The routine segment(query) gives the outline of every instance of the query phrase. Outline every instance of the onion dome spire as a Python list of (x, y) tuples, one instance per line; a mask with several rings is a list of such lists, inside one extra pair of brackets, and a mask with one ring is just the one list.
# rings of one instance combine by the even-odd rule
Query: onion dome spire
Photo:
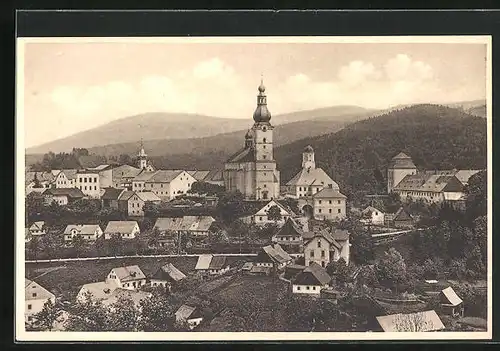
[(263, 83), (263, 79), (261, 76), (261, 83), (258, 88), (259, 93), (257, 96), (257, 107), (253, 115), (253, 120), (254, 118), (255, 123), (269, 123), (269, 122), (271, 118), (271, 114), (267, 108), (267, 97), (265, 93), (265, 87)]

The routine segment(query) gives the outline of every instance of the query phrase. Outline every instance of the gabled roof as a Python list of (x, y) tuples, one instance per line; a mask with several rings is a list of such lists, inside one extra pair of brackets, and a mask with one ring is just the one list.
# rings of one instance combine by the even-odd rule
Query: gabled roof
[(100, 226), (96, 224), (91, 224), (87, 225), (68, 225), (65, 229), (64, 234), (70, 234), (73, 229), (77, 229), (77, 234), (82, 235), (92, 235), (97, 232), (96, 231), (100, 229)]
[(113, 270), (118, 278), (119, 278), (121, 282), (124, 282), (137, 280), (146, 279), (145, 275), (139, 267), (138, 265), (131, 265), (133, 266), (129, 266), (113, 268)]
[(100, 300), (105, 299), (111, 297), (111, 295), (118, 286), (114, 283), (108, 283), (104, 281), (100, 281), (102, 282), (99, 282), (84, 284), (81, 289), (84, 289), (92, 294), (92, 298), (95, 300)]
[(175, 312), (176, 320), (186, 320), (198, 318), (201, 318), (202, 316), (199, 310), (195, 307), (184, 304), (184, 305), (180, 306), (178, 310)]
[(110, 188), (105, 188), (105, 191), (101, 198), (101, 199), (112, 200), (118, 200), (120, 196), (125, 190), (126, 189), (120, 188), (116, 188), (108, 187)]
[(161, 201), (160, 197), (158, 197), (155, 193), (151, 192), (136, 192), (135, 195), (137, 195), (139, 198), (140, 199), (145, 202), (147, 201), (151, 201), (156, 202)]
[(347, 240), (349, 237), (349, 233), (344, 230), (335, 230), (330, 232), (325, 229), (313, 232), (307, 232), (303, 234), (304, 245), (306, 245), (313, 239), (317, 237), (322, 237), (333, 246), (338, 249), (341, 249), (342, 247), (337, 240)]
[(315, 198), (324, 198), (345, 199), (346, 197), (344, 194), (340, 193), (340, 191), (336, 189), (327, 187), (326, 187), (312, 196)]
[(137, 176), (142, 170), (138, 168), (128, 165), (121, 165), (112, 169), (112, 177), (114, 180), (124, 178), (132, 178)]
[(64, 169), (60, 171), (65, 175), (68, 180), (73, 180), (77, 178), (77, 170), (75, 169)]
[[(26, 278), (25, 279), (25, 300), (46, 300), (50, 298), (51, 299), (55, 298), (55, 295), (37, 283)], [(33, 294), (37, 294), (34, 298)]]
[(162, 231), (208, 231), (215, 220), (212, 216), (185, 216), (183, 217), (161, 218), (157, 218), (155, 225), (155, 227)]
[(394, 215), (393, 218), (394, 221), (407, 221), (412, 220), (412, 218), (406, 210), (405, 211), (403, 207), (400, 207)]
[(435, 192), (441, 192), (445, 191), (452, 192), (459, 192), (463, 191), (463, 184), (452, 174), (444, 174), (440, 172), (421, 172), (414, 175), (406, 175), (394, 188), (394, 190), (399, 191)]
[(45, 223), (44, 221), (37, 221), (35, 222), (31, 225), (29, 229), (34, 230), (42, 230)]
[(81, 190), (77, 188), (51, 188), (46, 190), (43, 194), (43, 195), (62, 196), (66, 196), (70, 198), (82, 198), (85, 196)]
[(35, 172), (28, 171), (25, 175), (25, 185), (28, 185), (35, 180), (35, 173), (37, 178), (40, 182), (51, 182), (55, 179), (54, 175), (50, 172)]
[(153, 279), (162, 280), (168, 280), (179, 281), (187, 277), (184, 273), (183, 273), (172, 264), (170, 263), (169, 263), (161, 267), (155, 272), (151, 278)]
[(112, 168), (112, 166), (110, 165), (99, 165), (95, 167), (89, 167), (86, 169), (96, 171), (101, 171), (106, 170)]
[(316, 263), (314, 262), (308, 266), (300, 273), (297, 275), (293, 281), (293, 284), (298, 285), (320, 285), (322, 286), (330, 283), (331, 279), (326, 270)]
[(255, 215), (267, 215), (267, 211), (272, 207), (274, 206), (278, 206), (282, 215), (291, 215), (289, 216), (295, 215), (292, 211), (292, 210), (286, 207), (278, 201), (272, 200), (270, 200), (270, 201), (256, 212)]
[(199, 256), (197, 263), (195, 267), (195, 270), (204, 270), (209, 269), (209, 268), (213, 255), (209, 254), (204, 254)]
[(292, 260), (291, 256), (285, 251), (283, 250), (279, 244), (274, 244), (276, 245), (271, 245), (265, 246), (261, 249), (272, 259), (272, 261), (279, 263), (284, 263), (288, 262)]
[(281, 236), (279, 237), (286, 236), (290, 236), (294, 237), (298, 236), (302, 236), (304, 232), (296, 222), (290, 217), (287, 219), (282, 227), (278, 229), (274, 236)]
[(447, 287), (441, 291), (443, 295), (448, 301), (452, 306), (456, 306), (460, 305), (463, 301), (456, 293), (452, 287)]
[(108, 306), (114, 303), (118, 302), (120, 297), (125, 297), (131, 299), (136, 307), (139, 307), (141, 302), (142, 301), (152, 296), (151, 293), (139, 290), (132, 290), (120, 288), (116, 288), (111, 294), (112, 295), (103, 300), (103, 304)]
[(206, 176), (204, 180), (205, 181), (209, 182), (210, 181), (222, 181), (223, 179), (223, 170), (219, 169), (215, 170), (211, 170)]
[(384, 332), (426, 332), (443, 330), (445, 327), (438, 315), (434, 310), (405, 314), (396, 314), (376, 317), (377, 321)]
[(135, 181), (144, 181), (144, 182), (148, 180), (155, 175), (155, 174), (160, 171), (149, 171), (143, 170), (131, 180), (134, 182)]
[(322, 185), (326, 187), (331, 184), (333, 189), (339, 190), (339, 186), (324, 170), (320, 168), (316, 168), (312, 169), (307, 168), (303, 169), (289, 181), (288, 181), (286, 185), (293, 186), (301, 186)]
[(368, 206), (362, 211), (360, 212), (363, 214), (372, 214), (374, 212), (378, 212), (382, 214), (384, 214), (384, 212), (377, 208), (372, 206)]
[(253, 148), (242, 148), (237, 152), (227, 159), (226, 163), (235, 163), (252, 162), (256, 160), (255, 152)]
[(127, 234), (131, 233), (138, 224), (136, 221), (109, 221), (104, 232), (109, 234), (118, 233), (123, 234)]
[(148, 179), (144, 179), (146, 183), (169, 183), (175, 179), (185, 171), (182, 170), (158, 170), (150, 177)]
[(205, 180), (205, 179), (208, 175), (211, 172), (207, 170), (199, 171), (201, 170), (190, 170), (186, 171), (188, 173), (192, 176), (198, 181), (200, 182)]
[(216, 270), (226, 268), (224, 267), (229, 266), (226, 263), (226, 257), (224, 256), (212, 256), (208, 269), (214, 269)]
[(134, 191), (130, 191), (126, 190), (119, 196), (118, 200), (121, 201), (128, 201), (135, 193)]
[(459, 170), (455, 175), (455, 176), (463, 185), (467, 184), (469, 179), (474, 175), (480, 172), (482, 170)]

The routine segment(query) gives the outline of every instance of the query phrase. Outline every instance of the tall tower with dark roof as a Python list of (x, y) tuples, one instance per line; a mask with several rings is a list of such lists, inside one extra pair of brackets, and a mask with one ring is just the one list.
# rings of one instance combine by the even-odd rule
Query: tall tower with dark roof
[(398, 185), (407, 175), (413, 175), (417, 173), (417, 169), (410, 156), (406, 155), (405, 153), (401, 152), (392, 159), (390, 163), (388, 168), (387, 187), (387, 192), (391, 193), (394, 187)]
[(138, 154), (138, 167), (142, 170), (147, 168), (147, 155), (144, 150), (143, 141), (141, 138), (141, 146), (140, 150)]

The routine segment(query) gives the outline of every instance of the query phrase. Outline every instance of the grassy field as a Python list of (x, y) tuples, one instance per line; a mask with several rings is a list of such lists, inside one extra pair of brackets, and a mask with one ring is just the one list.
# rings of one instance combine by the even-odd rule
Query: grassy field
[[(176, 257), (172, 258), (134, 258), (92, 261), (40, 263), (25, 263), (26, 277), (30, 279), (34, 279), (45, 288), (57, 295), (63, 295), (67, 298), (71, 299), (75, 298), (82, 285), (88, 283), (100, 281), (104, 280), (111, 269), (121, 266), (134, 265), (138, 265), (147, 277), (155, 273), (158, 268), (167, 263), (171, 263), (186, 275), (193, 273), (197, 262), (197, 257)], [(227, 262), (231, 264), (244, 259), (244, 257), (228, 257)]]

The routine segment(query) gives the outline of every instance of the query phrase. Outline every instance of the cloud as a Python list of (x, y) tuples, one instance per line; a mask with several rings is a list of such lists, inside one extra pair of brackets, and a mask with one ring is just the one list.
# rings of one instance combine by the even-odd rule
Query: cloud
[(347, 65), (340, 68), (338, 73), (338, 77), (340, 81), (346, 84), (351, 87), (360, 85), (366, 81), (374, 79), (379, 79), (383, 74), (378, 70), (375, 67), (372, 63), (362, 62), (364, 61), (355, 60), (357, 61), (352, 61)]
[(389, 59), (385, 66), (385, 70), (387, 78), (392, 81), (423, 81), (431, 79), (433, 76), (433, 71), (431, 66), (421, 61), (413, 61), (408, 55), (404, 54), (398, 54), (396, 57)]

